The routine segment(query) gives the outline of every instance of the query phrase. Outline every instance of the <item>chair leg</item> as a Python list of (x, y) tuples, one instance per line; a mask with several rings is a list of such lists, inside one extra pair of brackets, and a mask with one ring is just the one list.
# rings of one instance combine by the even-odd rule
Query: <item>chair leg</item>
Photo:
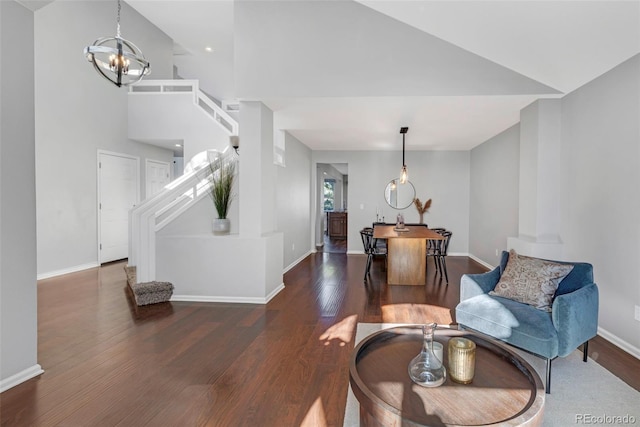
[(429, 268), (428, 267), (428, 263), (429, 257), (427, 254), (425, 261), (425, 274), (428, 275)]
[(365, 269), (364, 279), (365, 281), (367, 280), (367, 276), (370, 274), (370, 270), (372, 259), (372, 254), (368, 254)]
[(588, 357), (588, 347), (589, 341), (587, 340), (583, 345), (583, 362), (585, 362), (586, 364)]
[(546, 361), (546, 385), (545, 392), (546, 394), (550, 394), (551, 373), (551, 367), (552, 359), (547, 358)]
[(445, 280), (445, 281), (448, 285), (448, 274), (446, 266), (446, 261), (444, 256), (441, 256), (441, 270), (444, 270)]

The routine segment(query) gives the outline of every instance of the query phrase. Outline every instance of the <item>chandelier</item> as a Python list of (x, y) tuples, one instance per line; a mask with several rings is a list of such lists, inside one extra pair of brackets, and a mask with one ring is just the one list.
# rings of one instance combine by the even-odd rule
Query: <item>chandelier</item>
[(97, 39), (92, 45), (85, 48), (84, 53), (87, 59), (102, 76), (119, 87), (135, 84), (150, 72), (150, 65), (138, 47), (131, 42), (121, 37), (120, 28), (120, 18), (121, 4), (119, 0), (117, 2), (117, 29), (115, 37), (106, 37)]

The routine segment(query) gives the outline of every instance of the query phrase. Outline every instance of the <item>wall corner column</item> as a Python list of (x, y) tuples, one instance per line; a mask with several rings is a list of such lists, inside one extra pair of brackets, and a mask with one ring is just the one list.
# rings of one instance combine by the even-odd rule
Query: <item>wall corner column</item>
[(281, 289), (283, 282), (283, 234), (276, 231), (277, 187), (277, 168), (273, 160), (273, 143), (274, 137), (273, 112), (261, 102), (253, 101), (240, 101), (239, 135), (240, 141), (239, 185), (239, 236), (241, 240), (251, 241), (256, 252), (254, 256), (246, 259), (243, 268), (257, 272), (263, 282), (259, 285), (264, 291), (262, 296), (266, 298)]
[(560, 234), (561, 203), (559, 186), (561, 174), (560, 152), (561, 144), (561, 99), (540, 99), (521, 110), (520, 139), (519, 214), (519, 236), (509, 237), (507, 247), (525, 255), (557, 259), (562, 259), (563, 246)]
[(259, 236), (265, 233), (273, 232), (276, 228), (275, 224), (277, 171), (273, 161), (273, 112), (262, 103), (254, 101), (242, 101), (240, 105), (240, 151), (241, 159), (239, 171), (239, 192), (241, 196), (239, 202), (239, 225), (240, 235), (244, 237), (253, 236)]
[(0, 62), (0, 295), (0, 361), (0, 392), (19, 384), (44, 372), (37, 361), (37, 278), (35, 156), (34, 13), (14, 1), (0, 1), (0, 48), (2, 55)]

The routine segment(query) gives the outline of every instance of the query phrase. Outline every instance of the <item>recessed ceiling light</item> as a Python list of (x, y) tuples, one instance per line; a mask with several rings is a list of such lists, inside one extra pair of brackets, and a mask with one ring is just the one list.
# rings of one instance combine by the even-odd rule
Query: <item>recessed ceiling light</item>
[(182, 147), (182, 145), (180, 144), (175, 144), (176, 147)]
[(207, 46), (206, 48), (205, 46), (205, 51), (209, 53), (213, 52), (213, 48), (209, 46)]

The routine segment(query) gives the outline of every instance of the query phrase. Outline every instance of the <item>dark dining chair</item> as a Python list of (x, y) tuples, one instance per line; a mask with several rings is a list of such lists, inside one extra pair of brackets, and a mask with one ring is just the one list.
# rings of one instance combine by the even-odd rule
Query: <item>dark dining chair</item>
[[(374, 245), (377, 252), (381, 254), (386, 254), (387, 252), (387, 239), (382, 239), (378, 238), (380, 239), (375, 239)], [(375, 222), (374, 221), (373, 226), (373, 227), (378, 226), (376, 225), (383, 226), (387, 225), (389, 226), (393, 226), (397, 225), (395, 223)]]
[[(427, 240), (427, 262), (430, 256), (434, 259), (434, 265), (437, 274), (439, 271), (439, 260), (437, 257), (441, 250), (440, 245), (441, 247), (442, 240)], [(430, 230), (440, 234), (447, 229), (439, 227), (435, 227), (430, 229)]]
[(446, 258), (448, 250), (448, 247), (452, 232), (442, 228), (432, 228), (431, 230), (435, 231), (444, 238), (440, 240), (427, 240), (427, 259), (430, 257), (434, 259), (434, 265), (436, 270), (436, 274), (440, 274), (441, 279), (444, 273), (445, 282), (448, 284), (448, 273), (446, 265)]
[(444, 238), (441, 242), (441, 249), (439, 257), (440, 261), (440, 274), (442, 278), (442, 272), (444, 270), (445, 280), (448, 285), (448, 275), (446, 263), (446, 259), (448, 251), (449, 242), (452, 235), (452, 231), (444, 231), (440, 233)]
[(373, 239), (373, 228), (369, 227), (364, 227), (360, 232), (361, 237), (365, 254), (367, 255), (364, 278), (365, 282), (370, 274), (370, 270), (373, 259), (376, 256), (386, 256), (386, 247), (378, 246), (377, 239)]

